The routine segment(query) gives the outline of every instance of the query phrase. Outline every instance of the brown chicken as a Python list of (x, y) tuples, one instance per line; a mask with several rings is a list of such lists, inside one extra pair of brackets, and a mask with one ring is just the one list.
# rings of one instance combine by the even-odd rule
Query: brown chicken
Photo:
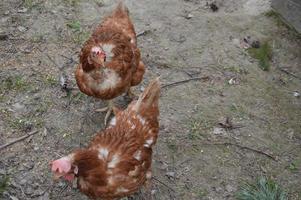
[(158, 118), (159, 114), (158, 103), (160, 88), (159, 78), (153, 80), (141, 95), (138, 100), (131, 103), (125, 111), (116, 111), (115, 116), (110, 122), (110, 126), (106, 129), (95, 136), (90, 144), (89, 148), (77, 150), (67, 156), (54, 161), (51, 166), (55, 179), (62, 177), (70, 181), (76, 177), (79, 190), (91, 198), (113, 199), (127, 196), (135, 192), (151, 179), (152, 146), (156, 143), (158, 132)]
[(109, 106), (97, 111), (107, 111), (105, 118), (105, 125), (113, 107), (112, 99), (126, 92), (130, 97), (134, 96), (130, 88), (139, 84), (142, 80), (145, 71), (145, 67), (143, 63), (140, 59), (140, 51), (137, 47), (137, 40), (135, 30), (130, 18), (128, 9), (120, 2), (119, 4), (112, 14), (105, 18), (103, 22), (99, 25), (88, 40), (84, 45), (81, 51), (80, 58), (80, 63), (77, 68), (75, 74), (77, 84), (81, 91), (86, 94), (104, 100), (109, 100)]

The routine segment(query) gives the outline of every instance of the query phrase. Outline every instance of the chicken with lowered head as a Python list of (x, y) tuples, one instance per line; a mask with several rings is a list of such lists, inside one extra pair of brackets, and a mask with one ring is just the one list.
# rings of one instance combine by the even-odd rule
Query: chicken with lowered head
[(76, 150), (69, 155), (56, 160), (51, 163), (51, 168), (55, 178), (63, 178), (71, 181), (77, 178), (77, 183), (79, 190), (91, 198), (95, 199), (99, 198), (107, 200), (124, 197), (136, 192), (141, 186), (150, 181), (151, 177), (152, 147), (156, 142), (158, 134), (159, 126), (158, 118), (159, 114), (158, 102), (160, 90), (160, 84), (158, 79), (154, 79), (136, 101), (131, 102), (125, 111), (116, 110), (115, 117), (110, 121), (110, 126), (96, 135), (92, 140), (88, 148)]

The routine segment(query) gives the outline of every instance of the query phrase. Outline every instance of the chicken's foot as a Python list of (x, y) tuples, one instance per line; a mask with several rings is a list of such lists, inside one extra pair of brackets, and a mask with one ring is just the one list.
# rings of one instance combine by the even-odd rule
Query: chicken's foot
[(103, 108), (97, 109), (94, 111), (99, 112), (103, 112), (107, 111), (104, 119), (104, 124), (106, 127), (109, 118), (113, 110), (114, 106), (114, 105), (112, 100), (109, 100), (108, 102), (108, 106)]

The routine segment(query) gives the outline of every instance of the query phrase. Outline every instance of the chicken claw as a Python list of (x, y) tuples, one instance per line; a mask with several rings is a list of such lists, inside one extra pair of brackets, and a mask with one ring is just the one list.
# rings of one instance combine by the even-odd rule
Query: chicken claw
[(114, 105), (112, 100), (109, 100), (108, 102), (108, 106), (103, 108), (97, 109), (94, 111), (99, 112), (103, 112), (107, 111), (104, 119), (104, 124), (106, 127), (109, 118), (112, 113), (113, 109), (114, 109)]

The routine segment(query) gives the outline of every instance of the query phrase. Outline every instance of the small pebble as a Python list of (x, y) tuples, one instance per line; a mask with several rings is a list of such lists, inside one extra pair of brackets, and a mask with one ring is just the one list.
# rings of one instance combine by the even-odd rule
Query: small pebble
[(48, 191), (47, 193), (46, 191), (44, 195), (39, 197), (38, 200), (49, 200), (50, 199)]
[(17, 197), (13, 196), (9, 196), (11, 200), (19, 200)]
[(173, 178), (175, 177), (175, 172), (168, 172), (167, 171), (166, 176)]
[(47, 129), (45, 127), (44, 130), (42, 134), (45, 138), (47, 135)]
[(24, 13), (27, 12), (28, 9), (24, 7), (22, 8), (21, 8), (16, 12), (20, 13)]
[(27, 180), (25, 179), (21, 179), (19, 183), (21, 185), (25, 185), (27, 182)]
[(234, 187), (231, 185), (227, 185), (226, 188), (227, 192), (231, 192), (235, 191)]
[(214, 127), (213, 132), (214, 135), (223, 135), (224, 133), (224, 128), (216, 127)]
[(24, 32), (28, 29), (22, 26), (18, 26), (17, 28), (20, 32)]
[(234, 45), (240, 47), (240, 40), (236, 38), (235, 37), (232, 41)]
[(188, 19), (192, 19), (190, 18), (195, 17), (190, 13), (184, 18)]
[(4, 169), (0, 169), (0, 173), (1, 175), (5, 175), (6, 173)]
[(235, 78), (232, 78), (227, 82), (231, 85), (236, 84), (236, 82)]
[(298, 97), (296, 98), (300, 97), (300, 93), (298, 91), (294, 91), (293, 95), (295, 96), (293, 97)]

